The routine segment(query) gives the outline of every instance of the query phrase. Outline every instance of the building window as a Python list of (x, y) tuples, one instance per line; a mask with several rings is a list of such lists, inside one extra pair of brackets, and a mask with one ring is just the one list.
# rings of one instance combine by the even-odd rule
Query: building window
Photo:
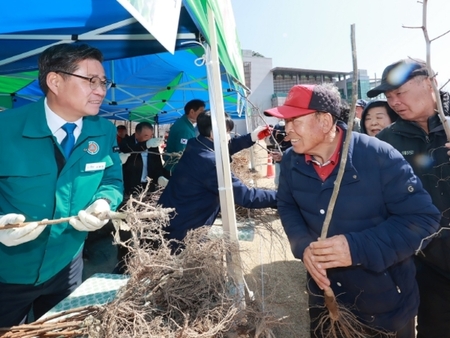
[(243, 67), (244, 65), (244, 67), (245, 85), (249, 88), (251, 89), (251, 62), (244, 62)]
[(297, 78), (295, 75), (285, 74), (274, 74), (274, 92), (277, 93), (285, 93), (287, 94), (292, 87), (297, 84)]

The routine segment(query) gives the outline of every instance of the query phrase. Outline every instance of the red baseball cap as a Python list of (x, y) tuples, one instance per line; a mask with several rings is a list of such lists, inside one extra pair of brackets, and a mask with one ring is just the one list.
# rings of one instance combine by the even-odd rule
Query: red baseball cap
[(286, 119), (307, 115), (318, 111), (323, 112), (327, 112), (339, 118), (341, 114), (340, 107), (340, 97), (324, 86), (316, 85), (295, 85), (290, 90), (283, 106), (280, 106), (266, 110), (264, 114)]

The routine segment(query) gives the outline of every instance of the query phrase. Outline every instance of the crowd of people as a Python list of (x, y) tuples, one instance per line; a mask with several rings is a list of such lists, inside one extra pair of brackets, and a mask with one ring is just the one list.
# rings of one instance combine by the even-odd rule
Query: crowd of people
[[(321, 316), (325, 310), (322, 291), (331, 288), (340, 303), (345, 305), (366, 327), (364, 335), (376, 337), (414, 338), (430, 338), (447, 337), (450, 327), (448, 317), (450, 305), (450, 267), (448, 263), (450, 243), (448, 231), (450, 182), (449, 143), (437, 111), (438, 105), (432, 84), (437, 80), (430, 74), (425, 61), (410, 58), (395, 62), (384, 69), (381, 84), (366, 93), (372, 99), (383, 93), (386, 99), (358, 102), (361, 112), (355, 122), (357, 133), (352, 133), (349, 142), (345, 169), (326, 239), (319, 239), (336, 177), (348, 130), (345, 123), (341, 122), (343, 110), (336, 87), (325, 85), (297, 85), (291, 89), (283, 106), (270, 109), (265, 113), (284, 119), (286, 136), (293, 146), (283, 156), (277, 198), (278, 212), (295, 257), (302, 260), (308, 272), (310, 327), (311, 337), (322, 337)], [(445, 115), (449, 115), (449, 93), (440, 91), (440, 98)]]
[[(264, 125), (243, 136), (229, 137), (235, 125), (229, 115), (225, 116), (230, 156), (268, 137), (273, 141), (268, 146), (277, 163), (275, 190), (252, 189), (232, 174), (232, 189), (236, 204), (249, 208), (277, 208), (294, 257), (302, 261), (308, 273), (309, 308), (311, 337), (323, 337), (321, 317), (325, 312), (323, 292), (332, 289), (339, 303), (348, 308), (365, 326), (363, 334), (376, 337), (414, 338), (445, 338), (450, 330), (450, 237), (447, 230), (450, 217), (450, 146), (437, 110), (439, 98), (446, 116), (450, 115), (450, 94), (442, 91), (438, 99), (433, 89), (434, 78), (423, 60), (408, 58), (385, 67), (380, 85), (368, 91), (370, 101), (358, 100), (353, 130), (348, 129), (341, 97), (336, 87), (330, 84), (293, 86), (282, 106), (266, 110), (265, 114), (279, 118), (274, 128)], [(219, 189), (216, 167), (212, 119), (204, 101), (195, 99), (185, 104), (183, 116), (172, 125), (162, 154), (163, 139), (154, 137), (154, 126), (146, 121), (136, 124), (134, 132), (128, 136), (126, 126), (115, 127), (112, 123), (96, 115), (111, 83), (106, 79), (100, 51), (87, 45), (61, 44), (48, 48), (39, 56), (39, 83), (46, 96), (35, 103), (0, 113), (0, 124), (9, 126), (0, 136), (3, 144), (8, 144), (0, 154), (0, 328), (25, 323), (31, 310), (37, 319), (81, 285), (83, 265), (82, 252), (87, 233), (101, 229), (108, 221), (108, 212), (117, 209), (128, 197), (147, 189), (150, 193), (163, 188), (158, 204), (175, 210), (165, 231), (175, 255), (183, 249), (183, 240), (189, 230), (212, 225), (220, 210)], [(341, 163), (345, 166), (326, 238), (320, 238)], [(70, 221), (52, 226), (40, 225), (38, 221), (69, 217)], [(26, 222), (27, 226), (6, 229), (2, 226)], [(121, 262), (127, 252), (121, 252), (118, 257)], [(394, 72), (397, 80), (392, 82)]]

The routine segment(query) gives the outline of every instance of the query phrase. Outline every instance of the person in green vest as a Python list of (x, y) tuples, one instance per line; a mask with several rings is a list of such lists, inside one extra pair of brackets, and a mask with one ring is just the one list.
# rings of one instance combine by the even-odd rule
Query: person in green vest
[[(81, 283), (83, 266), (82, 251), (87, 233), (101, 228), (109, 221), (101, 217), (117, 207), (123, 198), (123, 187), (121, 162), (117, 151), (116, 128), (111, 122), (97, 116), (101, 104), (111, 84), (105, 77), (102, 54), (98, 49), (78, 44), (60, 44), (48, 48), (39, 56), (39, 84), (46, 98), (25, 106), (0, 113), (0, 125), (7, 126), (0, 135), (2, 150), (0, 154), (0, 327), (7, 327), (24, 323), (32, 309), (34, 318), (38, 319), (71, 293)], [(38, 225), (40, 220), (72, 217), (69, 222), (46, 226)], [(25, 222), (31, 222), (23, 228), (2, 229), (5, 225)]]
[(165, 164), (164, 165), (166, 179), (170, 177), (180, 157), (186, 146), (189, 139), (197, 136), (196, 125), (197, 116), (205, 110), (205, 102), (198, 99), (193, 99), (184, 105), (184, 110), (185, 114), (181, 117), (177, 119), (170, 129), (165, 150), (166, 155), (164, 157)]

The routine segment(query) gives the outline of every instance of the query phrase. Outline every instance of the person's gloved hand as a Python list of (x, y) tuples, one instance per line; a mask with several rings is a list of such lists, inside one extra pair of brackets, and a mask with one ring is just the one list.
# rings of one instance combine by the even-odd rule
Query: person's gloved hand
[(38, 225), (38, 222), (33, 222), (25, 226), (20, 228), (6, 229), (2, 230), (1, 228), (5, 225), (10, 224), (16, 224), (25, 222), (25, 218), (23, 215), (19, 214), (10, 213), (2, 216), (0, 216), (0, 242), (9, 247), (18, 245), (27, 242), (31, 241), (35, 239), (42, 233), (46, 226), (42, 225), (43, 226)]
[(158, 185), (164, 187), (166, 187), (169, 181), (168, 179), (163, 176), (160, 176), (158, 179)]
[(271, 135), (271, 129), (270, 127), (266, 125), (267, 126), (259, 126), (252, 132), (251, 133), (251, 138), (253, 142), (255, 142), (259, 140), (261, 140)]
[(127, 153), (119, 153), (119, 156), (122, 164), (124, 164), (127, 160), (131, 154)]
[(104, 199), (98, 199), (93, 203), (85, 210), (80, 210), (78, 214), (78, 218), (71, 218), (69, 222), (76, 230), (81, 231), (94, 231), (99, 229), (103, 227), (109, 220), (102, 220), (95, 216), (94, 214), (98, 215), (107, 213), (111, 211), (109, 203)]
[(146, 142), (146, 147), (149, 148), (159, 147), (163, 142), (163, 140), (159, 138), (152, 138), (147, 141)]

